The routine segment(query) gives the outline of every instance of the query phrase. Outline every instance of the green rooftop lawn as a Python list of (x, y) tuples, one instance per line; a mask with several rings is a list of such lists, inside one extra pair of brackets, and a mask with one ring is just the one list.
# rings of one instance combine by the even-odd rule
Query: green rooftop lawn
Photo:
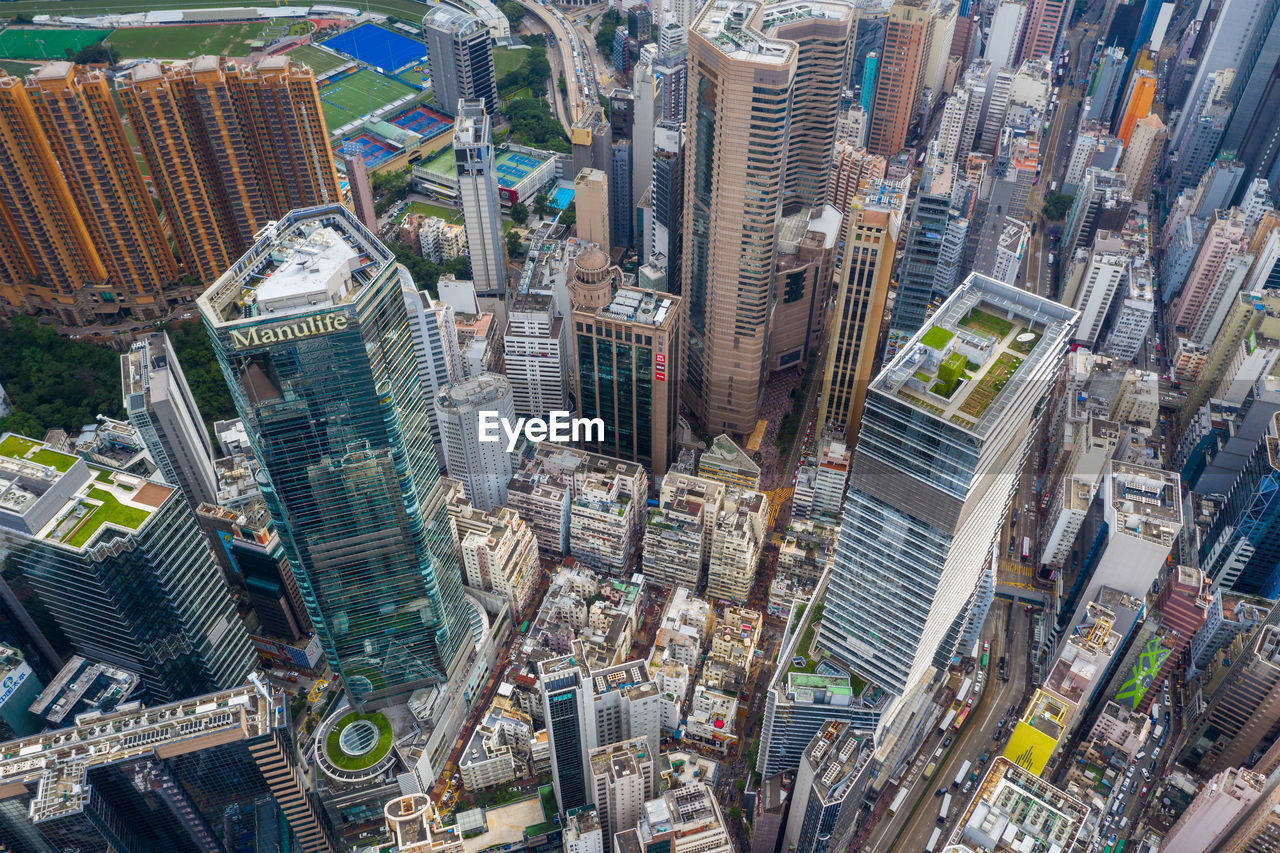
[(998, 339), (1002, 339), (1012, 331), (1014, 324), (1010, 321), (975, 308), (961, 321), (961, 325), (971, 329)]
[(947, 345), (954, 336), (954, 332), (948, 329), (938, 326), (933, 326), (925, 332), (921, 339), (922, 343), (931, 348), (940, 351)]
[(121, 504), (113, 495), (101, 489), (89, 489), (88, 497), (101, 502), (101, 505), (89, 512), (64, 541), (68, 545), (79, 547), (89, 541), (102, 525), (109, 522), (128, 529), (137, 530), (150, 514), (146, 511)]
[[(1014, 340), (1009, 343), (1008, 348), (1024, 354), (1030, 353), (1042, 336), (1042, 332), (1021, 328), (1018, 332)], [(1016, 337), (1028, 331), (1035, 336), (1033, 339), (1025, 342), (1016, 341)]]
[[(328, 734), (326, 742), (326, 754), (334, 765), (342, 769), (354, 771), (362, 770), (372, 766), (385, 757), (391, 745), (392, 733), (389, 721), (380, 713), (360, 714), (355, 712), (345, 715)], [(368, 752), (359, 756), (350, 756), (342, 750), (339, 743), (341, 733), (345, 727), (360, 719), (372, 721), (378, 727), (379, 735), (376, 745)]]
[(109, 470), (90, 465), (90, 469), (94, 472), (94, 479), (105, 484), (112, 484), (111, 475)]
[(32, 462), (54, 468), (60, 472), (64, 472), (70, 469), (77, 462), (77, 457), (45, 448), (36, 452), (29, 457)]
[(23, 459), (30, 450), (38, 445), (38, 442), (15, 435), (10, 435), (0, 442), (0, 456), (18, 459)]
[(804, 658), (805, 664), (798, 666), (792, 660), (788, 668), (788, 674), (795, 672), (813, 673), (821, 658), (817, 656), (811, 657), (809, 654), (817, 628), (820, 623), (825, 607), (825, 601), (820, 601), (813, 606), (808, 615), (808, 621), (793, 657)]
[(539, 796), (544, 814), (544, 818), (549, 822), (553, 820), (558, 813), (558, 809), (555, 798), (553, 786), (548, 785), (544, 785), (539, 788)]
[(494, 69), (496, 78), (500, 79), (505, 75), (522, 67), (532, 52), (526, 49), (495, 47), (493, 51), (493, 57)]

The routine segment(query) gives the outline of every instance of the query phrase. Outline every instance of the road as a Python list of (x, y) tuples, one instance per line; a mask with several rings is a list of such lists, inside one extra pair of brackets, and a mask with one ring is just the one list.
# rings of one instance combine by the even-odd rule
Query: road
[(567, 130), (586, 113), (588, 106), (598, 104), (595, 83), (590, 74), (577, 72), (585, 48), (578, 30), (574, 28), (568, 18), (555, 7), (531, 0), (520, 0), (521, 5), (552, 33), (556, 41), (555, 55), (559, 62), (552, 62), (552, 90), (557, 93), (559, 76), (563, 72), (566, 82), (570, 116), (567, 124), (561, 111), (560, 95), (556, 94), (555, 101), (557, 115)]
[(1162, 748), (1154, 734), (1154, 726), (1138, 753), (1141, 757), (1129, 765), (1122, 782), (1116, 785), (1106, 804), (1108, 811), (1102, 823), (1102, 838), (1094, 840), (1092, 850), (1098, 850), (1104, 841), (1112, 844), (1117, 837), (1127, 839), (1136, 837), (1141, 815), (1152, 802), (1152, 792), (1172, 762), (1172, 757), (1167, 750), (1169, 695), (1167, 681), (1163, 695), (1155, 700), (1161, 705), (1160, 722), (1164, 729), (1162, 736), (1167, 745)]
[[(982, 633), (984, 639), (991, 643), (986, 685), (968, 721), (949, 747), (941, 747), (946, 737), (932, 734), (920, 749), (916, 765), (921, 768), (934, 761), (936, 750), (943, 748), (943, 754), (932, 777), (924, 778), (922, 772), (917, 774), (903, 809), (895, 816), (882, 818), (861, 849), (869, 851), (923, 851), (935, 826), (941, 798), (936, 792), (944, 787), (953, 793), (952, 823), (968, 798), (950, 785), (966, 759), (981, 773), (979, 759), (983, 752), (989, 752), (992, 759), (1002, 747), (993, 737), (1011, 706), (1019, 714), (1027, 696), (1028, 653), (1031, 643), (1029, 618), (1023, 607), (1014, 605), (1012, 627), (1007, 631), (1010, 604), (997, 599)], [(999, 679), (997, 663), (1001, 654), (1007, 654), (1010, 678), (1006, 683)], [(1003, 728), (1008, 729), (1015, 716)]]
[[(1060, 90), (1058, 107), (1055, 112), (1045, 144), (1041, 147), (1042, 165), (1040, 180), (1032, 189), (1027, 203), (1032, 219), (1041, 222), (1028, 242), (1026, 280), (1035, 284), (1029, 289), (1041, 296), (1055, 299), (1054, 274), (1056, 268), (1048, 263), (1048, 256), (1056, 251), (1056, 245), (1046, 248), (1044, 243), (1049, 237), (1040, 213), (1049, 186), (1062, 186), (1079, 122), (1079, 114), (1088, 83), (1088, 72), (1094, 52), (1087, 46), (1093, 44), (1091, 27), (1077, 25), (1066, 36), (1072, 56), (1068, 78)], [(1079, 86), (1072, 83), (1077, 80), (1084, 80)], [(1058, 264), (1062, 264), (1061, 258), (1055, 258)]]

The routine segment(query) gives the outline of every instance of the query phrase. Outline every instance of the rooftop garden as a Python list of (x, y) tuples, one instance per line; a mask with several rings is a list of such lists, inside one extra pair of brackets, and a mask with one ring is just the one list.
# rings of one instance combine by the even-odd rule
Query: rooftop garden
[[(1010, 342), (1009, 348), (1025, 355), (1030, 354), (1042, 336), (1042, 332), (1023, 328), (1019, 330), (1013, 341)], [(1021, 340), (1025, 336), (1030, 336), (1025, 340)]]
[(788, 667), (788, 674), (795, 672), (813, 673), (823, 656), (821, 653), (813, 654), (813, 642), (825, 608), (825, 600), (816, 603), (807, 613), (802, 612), (796, 615), (798, 619), (807, 616), (807, 620), (793, 659)]
[(29, 451), (37, 446), (38, 442), (15, 435), (9, 435), (0, 442), (0, 456), (18, 459), (23, 459)]
[(38, 464), (54, 468), (60, 472), (64, 472), (70, 469), (77, 461), (77, 457), (67, 454), (43, 448), (30, 455), (29, 460)]
[(921, 339), (923, 344), (935, 350), (941, 351), (951, 340), (954, 336), (954, 332), (941, 326), (933, 326), (925, 332)]
[(964, 327), (996, 339), (1004, 339), (1014, 328), (1014, 323), (974, 307), (959, 324)]
[[(326, 756), (336, 766), (344, 770), (357, 771), (367, 769), (382, 760), (391, 749), (392, 731), (390, 723), (385, 716), (377, 712), (365, 714), (353, 712), (343, 717), (329, 732), (325, 744)], [(370, 726), (351, 727), (366, 721)], [(350, 728), (352, 732), (344, 737)]]
[(981, 417), (1011, 377), (1022, 363), (1022, 359), (1010, 353), (1006, 352), (1000, 354), (984, 375), (970, 392), (960, 407), (960, 412), (970, 415), (976, 418)]
[(99, 502), (96, 507), (82, 501), (80, 505), (89, 508), (81, 520), (61, 541), (73, 547), (80, 547), (89, 541), (104, 524), (109, 523), (131, 530), (137, 530), (149, 515), (148, 511), (122, 504), (110, 493), (102, 489), (92, 488), (88, 491), (88, 498)]
[(53, 468), (60, 472), (65, 472), (73, 466), (79, 457), (73, 455), (55, 451), (43, 446), (41, 442), (36, 441), (11, 434), (0, 442), (0, 456), (23, 460)]
[(938, 368), (936, 381), (930, 390), (935, 394), (945, 397), (950, 398), (963, 378), (967, 363), (965, 356), (957, 352), (953, 352), (942, 361)]

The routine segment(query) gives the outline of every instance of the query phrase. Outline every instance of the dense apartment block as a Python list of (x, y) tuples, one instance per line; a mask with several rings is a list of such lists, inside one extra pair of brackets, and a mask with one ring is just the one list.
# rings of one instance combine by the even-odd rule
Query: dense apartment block
[(82, 69), (60, 60), (43, 66), (24, 81), (0, 75), (0, 299), (7, 313), (39, 312), (54, 315), (62, 324), (79, 325), (126, 315), (151, 320), (168, 314), (167, 290), (176, 297), (180, 269), (172, 254), (129, 143), (104, 72)]
[(468, 586), (502, 595), (510, 602), (513, 613), (523, 613), (529, 605), (539, 569), (537, 543), (530, 528), (514, 510), (503, 505), (484, 512), (466, 499), (458, 483), (447, 482), (447, 507), (455, 529), (454, 539), (461, 551), (464, 577)]
[(637, 559), (643, 527), (648, 478), (644, 466), (543, 441), (528, 455), (508, 485), (508, 503), (532, 526), (541, 551), (573, 555), (594, 570), (620, 574), (631, 570)]
[(725, 484), (682, 473), (670, 472), (663, 478), (658, 507), (648, 508), (642, 551), (644, 573), (647, 581), (696, 590), (701, 582), (703, 568), (708, 564), (713, 533), (725, 493)]
[(121, 80), (117, 91), (135, 134), (186, 272), (210, 285), (252, 244), (260, 228), (296, 208), (341, 201), (314, 72), (284, 56), (274, 56), (244, 68), (225, 58), (202, 55), (187, 65), (165, 66), (150, 62), (137, 65)]
[(741, 604), (745, 602), (754, 584), (756, 568), (763, 548), (767, 542), (766, 530), (769, 513), (769, 498), (760, 492), (729, 488), (714, 525), (707, 579), (706, 595), (710, 598)]

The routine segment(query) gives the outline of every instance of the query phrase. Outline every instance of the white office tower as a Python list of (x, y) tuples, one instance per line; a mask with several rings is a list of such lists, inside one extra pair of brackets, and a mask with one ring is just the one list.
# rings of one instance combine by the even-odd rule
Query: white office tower
[(1083, 270), (1079, 285), (1075, 289), (1074, 306), (1081, 314), (1074, 341), (1092, 350), (1097, 346), (1104, 324), (1112, 314), (1112, 306), (1118, 295), (1124, 292), (1130, 265), (1130, 255), (1117, 245), (1122, 241), (1100, 234), (1088, 264), (1076, 267)]
[(129, 352), (121, 356), (121, 367), (124, 404), (130, 424), (138, 431), (159, 472), (169, 484), (179, 487), (194, 510), (201, 502), (217, 504), (217, 481), (210, 438), (166, 332), (148, 334), (133, 344)]
[(595, 805), (602, 828), (606, 828), (606, 851), (610, 850), (612, 838), (618, 833), (637, 825), (645, 803), (656, 795), (658, 758), (649, 748), (647, 740), (643, 738), (633, 738), (626, 741), (590, 750), (588, 762)]
[(568, 410), (567, 377), (568, 341), (564, 318), (557, 312), (552, 293), (544, 291), (521, 291), (509, 301), (507, 324), (504, 334), (504, 372), (511, 386), (515, 410), (521, 416), (544, 417), (548, 412)]
[(668, 851), (672, 853), (732, 853), (737, 849), (728, 830), (716, 799), (710, 788), (700, 781), (669, 790), (662, 797), (646, 802), (638, 825), (619, 834), (614, 840), (615, 848), (630, 853), (642, 851)]
[(607, 828), (601, 826), (599, 814), (595, 808), (587, 807), (578, 810), (566, 817), (562, 837), (564, 853), (605, 853), (605, 836)]
[(1014, 65), (1027, 14), (1027, 0), (1001, 0), (994, 13), (982, 57), (991, 63), (991, 73)]
[(511, 388), (505, 377), (491, 373), (482, 373), (440, 390), (434, 399), (434, 406), (442, 437), (441, 454), (450, 477), (461, 482), (472, 505), (485, 512), (506, 502), (507, 484), (514, 472), (520, 448), (508, 450), (508, 437), (501, 424), (505, 422), (514, 430), (516, 419)]
[(1026, 247), (1029, 239), (1030, 231), (1026, 223), (1012, 217), (1005, 217), (1003, 230), (998, 240), (994, 258), (992, 264), (991, 277), (1010, 285), (1016, 285)]
[(873, 741), (846, 722), (831, 720), (812, 739), (800, 761), (790, 801), (783, 849), (797, 853), (821, 853), (825, 851), (848, 850), (858, 827), (864, 792), (872, 765)]
[(506, 293), (507, 273), (507, 257), (501, 217), (497, 176), (488, 115), (483, 100), (458, 100), (452, 141), (459, 197), (462, 205), (472, 277), (478, 296), (501, 297)]
[(828, 589), (819, 645), (847, 663), (855, 673), (895, 698), (875, 734), (883, 760), (899, 754), (911, 737), (903, 724), (931, 692), (923, 688), (946, 667), (977, 599), (982, 574), (988, 569), (1029, 444), (1036, 409), (1049, 392), (1077, 318), (1075, 310), (973, 272), (869, 385)]
[[(440, 389), (464, 378), (465, 374), (458, 340), (454, 309), (445, 303), (432, 299), (427, 292), (417, 290), (405, 269), (401, 268), (401, 289), (406, 307), (423, 396), (433, 400)], [(428, 409), (433, 441), (439, 449), (442, 438), (435, 410), (433, 406)], [(437, 461), (444, 464), (438, 453)]]

